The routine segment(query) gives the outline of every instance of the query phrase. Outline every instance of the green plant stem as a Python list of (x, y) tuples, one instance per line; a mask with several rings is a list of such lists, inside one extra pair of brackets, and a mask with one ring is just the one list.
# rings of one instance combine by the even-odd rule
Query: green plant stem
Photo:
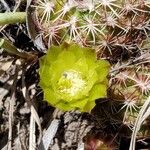
[(0, 48), (2, 48), (10, 54), (15, 55), (16, 55), (22, 58), (30, 61), (31, 59), (31, 61), (35, 59), (36, 59), (37, 56), (33, 54), (29, 53), (23, 52), (18, 51), (16, 47), (12, 44), (11, 43), (11, 42), (5, 39), (1, 39), (0, 37)]
[(26, 21), (26, 12), (6, 12), (4, 13), (0, 13), (0, 26), (8, 24), (23, 23)]

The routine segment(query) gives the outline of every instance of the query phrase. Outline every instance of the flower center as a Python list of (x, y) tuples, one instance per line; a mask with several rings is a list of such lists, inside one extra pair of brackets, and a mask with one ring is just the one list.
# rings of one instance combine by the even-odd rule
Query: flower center
[(79, 72), (72, 70), (64, 72), (63, 73), (61, 77), (58, 82), (58, 90), (61, 94), (65, 94), (67, 96), (68, 94), (69, 98), (71, 95), (71, 97), (75, 96), (75, 95), (80, 93), (85, 87), (86, 85), (86, 81), (84, 80)]

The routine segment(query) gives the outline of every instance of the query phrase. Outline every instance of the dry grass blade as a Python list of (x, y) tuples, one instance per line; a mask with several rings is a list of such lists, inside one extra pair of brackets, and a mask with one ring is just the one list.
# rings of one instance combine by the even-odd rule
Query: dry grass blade
[(51, 123), (50, 125), (43, 136), (42, 140), (39, 147), (40, 150), (48, 150), (49, 146), (51, 143), (57, 131), (59, 124), (60, 121), (58, 119), (54, 119)]
[(38, 31), (39, 29), (37, 27), (36, 22), (37, 24), (37, 20), (36, 15), (33, 9), (33, 8), (30, 7), (30, 5), (32, 0), (27, 0), (27, 4), (26, 11), (27, 12), (26, 21), (27, 30), (30, 37), (34, 42), (35, 44), (38, 48), (39, 49), (43, 51), (46, 49), (42, 39), (42, 37), (39, 33), (38, 35)]
[(0, 87), (0, 109), (2, 106), (2, 102), (3, 98), (7, 95), (10, 89), (12, 84), (12, 80), (9, 80), (8, 83), (10, 84), (6, 84), (2, 87)]
[(144, 114), (142, 118), (142, 122), (144, 122), (150, 115), (150, 105), (149, 107), (145, 113)]
[(13, 84), (14, 78), (14, 76), (10, 76), (9, 79), (5, 80), (2, 80), (3, 78), (1, 80), (3, 81), (4, 85), (1, 87), (0, 88), (0, 109), (2, 106), (2, 101), (3, 99), (9, 92), (10, 91)]
[(12, 134), (13, 120), (13, 114), (14, 110), (15, 100), (16, 99), (15, 96), (16, 85), (18, 74), (19, 69), (17, 66), (16, 71), (13, 84), (11, 87), (11, 94), (9, 104), (9, 122), (8, 120), (9, 126), (8, 141), (7, 149), (10, 150), (12, 149)]
[(32, 104), (31, 109), (31, 114), (33, 115), (34, 119), (36, 122), (39, 128), (39, 132), (40, 130), (38, 145), (40, 143), (42, 136), (42, 130), (39, 116), (38, 116), (37, 112), (33, 106)]
[(1, 2), (5, 7), (7, 12), (11, 11), (10, 10), (10, 9), (8, 5), (5, 1), (6, 0), (1, 0)]
[[(24, 133), (21, 133), (21, 129), (20, 129), (20, 122), (17, 124), (17, 134), (18, 134), (18, 136), (16, 141), (16, 143), (14, 143), (14, 149), (16, 146), (18, 149), (21, 149), (21, 150), (27, 150), (26, 145), (25, 145), (25, 142), (23, 142), (23, 140), (22, 140), (22, 135), (24, 135)], [(15, 141), (14, 142), (15, 142)]]
[[(24, 69), (23, 71), (22, 78), (22, 88), (23, 86), (22, 91), (23, 95), (27, 103), (30, 108), (31, 112), (31, 115), (37, 124), (39, 129), (39, 136), (38, 145), (40, 143), (42, 136), (42, 130), (41, 126), (40, 119), (34, 106), (32, 103), (32, 101), (30, 99), (28, 91), (25, 85), (24, 73)], [(31, 133), (32, 135), (34, 134), (32, 133)], [(30, 124), (31, 126), (31, 123)]]
[(35, 129), (35, 121), (33, 113), (32, 112), (34, 111), (31, 111), (30, 122), (30, 128), (29, 135), (30, 133), (29, 142), (29, 150), (35, 150), (36, 148), (36, 142)]
[(32, 60), (32, 62), (35, 58), (36, 60), (36, 55), (29, 53), (23, 52), (22, 50), (22, 52), (18, 50), (16, 46), (13, 45), (10, 41), (6, 39), (0, 38), (0, 48), (2, 48), (7, 52), (12, 55), (18, 56), (24, 59), (28, 60)]
[(7, 147), (8, 145), (8, 150), (11, 150), (12, 148), (12, 134), (13, 120), (14, 104), (15, 104), (15, 94), (14, 92), (11, 98), (10, 97), (9, 110), (9, 122), (8, 120), (9, 126), (8, 140), (8, 144)]
[(0, 64), (0, 76), (6, 71), (9, 69), (13, 62), (13, 60), (8, 60), (10, 61), (6, 60), (8, 61), (1, 61)]
[(83, 142), (82, 142), (78, 144), (78, 146), (77, 150), (84, 150), (85, 148), (83, 147), (85, 147)]
[(150, 108), (149, 110), (150, 101), (150, 97), (148, 97), (148, 98), (145, 102), (140, 111), (136, 120), (133, 131), (131, 138), (131, 140), (129, 150), (135, 150), (135, 144), (137, 132), (138, 132), (141, 126), (143, 121), (145, 121), (143, 120), (147, 118), (146, 117), (150, 115), (150, 110), (149, 112)]

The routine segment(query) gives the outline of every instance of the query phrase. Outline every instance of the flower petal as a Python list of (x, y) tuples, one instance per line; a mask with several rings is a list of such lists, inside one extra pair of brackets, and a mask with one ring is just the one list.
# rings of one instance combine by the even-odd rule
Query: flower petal
[(107, 96), (107, 88), (106, 84), (99, 84), (101, 83), (94, 85), (90, 92), (90, 96), (89, 97), (90, 101), (93, 101), (99, 98), (103, 98)]
[(41, 65), (40, 69), (39, 70), (39, 75), (42, 76), (41, 81), (40, 79), (39, 85), (42, 87), (47, 87), (51, 86), (50, 81), (51, 83), (50, 78), (51, 73), (50, 70), (50, 66), (46, 65)]
[(100, 60), (97, 62), (97, 66), (96, 70), (98, 75), (99, 81), (100, 82), (101, 82), (106, 79), (106, 75), (107, 76), (109, 71), (110, 65), (106, 60)]
[(85, 106), (88, 100), (87, 98), (83, 99), (80, 99), (75, 102), (70, 103), (70, 105), (72, 108), (76, 108), (80, 110), (82, 110)]
[(57, 99), (57, 95), (56, 97), (54, 90), (53, 92), (52, 88), (45, 88), (44, 91), (44, 98), (47, 102), (53, 106), (55, 106), (56, 103), (58, 103), (59, 99)]
[(95, 104), (96, 106), (95, 101), (88, 101), (86, 105), (83, 107), (82, 112), (89, 112), (90, 114), (90, 111), (94, 108)]
[(47, 60), (46, 63), (50, 65), (52, 63), (56, 60), (57, 60), (58, 55), (61, 53), (62, 49), (59, 48), (61, 47), (55, 46), (51, 46), (50, 50), (49, 48), (46, 55), (42, 57)]
[(48, 101), (49, 104), (60, 109), (64, 111), (68, 111), (70, 110), (77, 109), (83, 112), (90, 112), (95, 105), (95, 99), (106, 97), (107, 93), (106, 91), (108, 83), (107, 77), (109, 66), (110, 66), (108, 62), (104, 60), (97, 60), (95, 51), (89, 48), (83, 48), (76, 44), (63, 43), (62, 45), (58, 46), (53, 46), (48, 50), (47, 54), (40, 59), (40, 67), (39, 71), (40, 77), (40, 85), (44, 92), (44, 99)]

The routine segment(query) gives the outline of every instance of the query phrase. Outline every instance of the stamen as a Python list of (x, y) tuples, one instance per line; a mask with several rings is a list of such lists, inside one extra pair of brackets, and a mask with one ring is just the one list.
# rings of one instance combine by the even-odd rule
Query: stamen
[(68, 94), (70, 96), (75, 96), (79, 92), (84, 89), (86, 85), (86, 81), (84, 80), (83, 79), (80, 73), (72, 70), (71, 71), (67, 71), (63, 73), (58, 83), (59, 87), (58, 88), (59, 92), (61, 92), (63, 94)]

